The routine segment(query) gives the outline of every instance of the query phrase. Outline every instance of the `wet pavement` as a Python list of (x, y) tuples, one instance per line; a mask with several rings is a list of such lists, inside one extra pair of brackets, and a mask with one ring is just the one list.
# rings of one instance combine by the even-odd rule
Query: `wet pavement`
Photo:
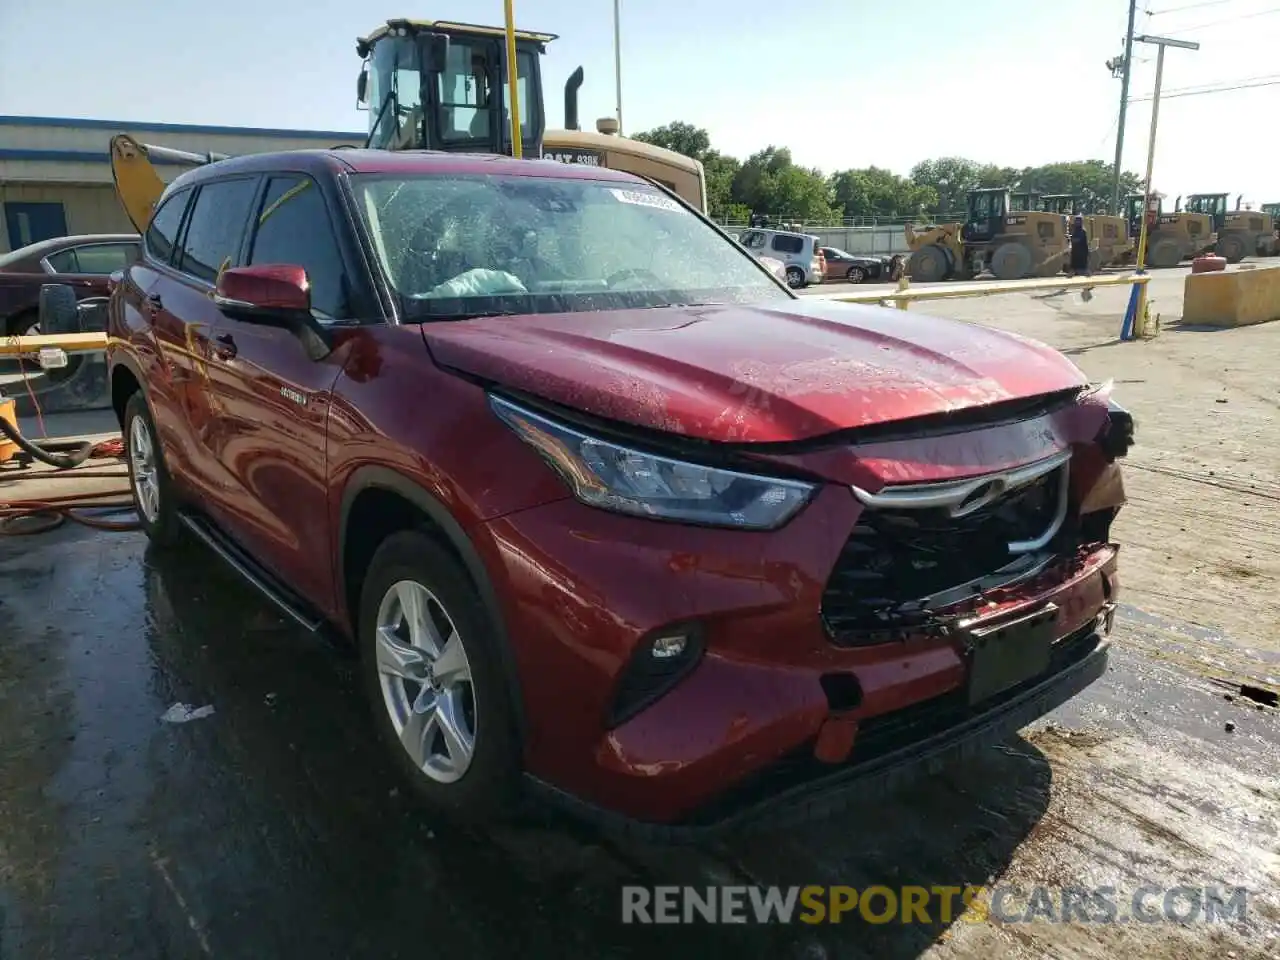
[[(1213, 678), (1268, 680), (1280, 673), (1276, 659), (1132, 610), (1124, 612), (1111, 673), (1039, 728), (897, 797), (785, 836), (738, 839), (715, 847), (654, 848), (620, 843), (551, 816), (482, 835), (446, 828), (413, 803), (377, 747), (350, 657), (317, 644), (286, 623), (216, 559), (195, 546), (157, 561), (140, 534), (101, 534), (69, 526), (39, 537), (0, 539), (0, 958), (343, 957), (422, 956), (600, 958), (708, 956), (714, 950), (745, 957), (1114, 956), (1123, 950), (1145, 956), (1280, 956), (1278, 712), (1225, 696)], [(984, 884), (992, 880), (1056, 884), (1219, 883), (1255, 889), (1248, 917), (1231, 924), (1100, 928), (959, 924), (738, 927), (621, 925), (622, 884)], [(213, 712), (179, 724), (161, 719), (177, 703)]]

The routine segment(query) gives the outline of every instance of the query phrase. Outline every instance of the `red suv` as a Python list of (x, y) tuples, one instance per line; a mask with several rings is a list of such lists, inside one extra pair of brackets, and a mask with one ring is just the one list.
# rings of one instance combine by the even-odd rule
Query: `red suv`
[(1110, 525), (1124, 498), (1117, 462), (1132, 441), (1132, 420), (1057, 351), (1001, 332), (916, 314), (798, 299), (729, 237), (657, 186), (605, 169), (495, 157), (343, 150), (250, 156), (186, 172), (166, 190), (145, 236), (143, 259), (115, 277), (110, 324), (111, 381), (143, 527), (158, 546), (193, 533), (307, 630), (333, 630), (357, 644), (379, 731), (424, 798), (450, 812), (475, 817), (503, 814), (528, 787), (605, 820), (663, 837), (814, 813), (1016, 730), (1081, 690), (1103, 672), (1118, 583)]

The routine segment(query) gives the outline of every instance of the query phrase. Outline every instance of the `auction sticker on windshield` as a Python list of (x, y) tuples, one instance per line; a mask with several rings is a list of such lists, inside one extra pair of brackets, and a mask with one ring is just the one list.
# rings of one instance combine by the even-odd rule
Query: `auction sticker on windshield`
[(679, 204), (669, 198), (656, 193), (610, 188), (609, 192), (620, 202), (651, 207), (666, 210), (679, 210)]

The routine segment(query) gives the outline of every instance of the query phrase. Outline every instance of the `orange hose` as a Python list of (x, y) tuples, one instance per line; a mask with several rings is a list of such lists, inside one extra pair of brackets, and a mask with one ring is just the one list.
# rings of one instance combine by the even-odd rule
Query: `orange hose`
[[(38, 500), (0, 501), (0, 536), (27, 535), (49, 531), (69, 520), (94, 529), (116, 532), (132, 531), (140, 528), (139, 520), (113, 521), (82, 514), (76, 511), (90, 509), (133, 508), (133, 501), (128, 491), (111, 490), (42, 498)], [(46, 516), (50, 522), (27, 530), (8, 529), (11, 521), (41, 517)], [(98, 502), (108, 498), (116, 498), (116, 502), (108, 503)], [(120, 497), (130, 497), (124, 501)]]

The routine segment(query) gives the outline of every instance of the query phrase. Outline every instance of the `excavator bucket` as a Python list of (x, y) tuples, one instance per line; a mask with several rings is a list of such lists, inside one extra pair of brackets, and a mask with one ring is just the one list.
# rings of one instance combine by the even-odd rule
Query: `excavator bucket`
[(113, 177), (117, 196), (135, 229), (141, 234), (147, 231), (156, 203), (164, 191), (165, 185), (156, 172), (144, 147), (127, 134), (113, 136), (110, 142), (110, 153)]

